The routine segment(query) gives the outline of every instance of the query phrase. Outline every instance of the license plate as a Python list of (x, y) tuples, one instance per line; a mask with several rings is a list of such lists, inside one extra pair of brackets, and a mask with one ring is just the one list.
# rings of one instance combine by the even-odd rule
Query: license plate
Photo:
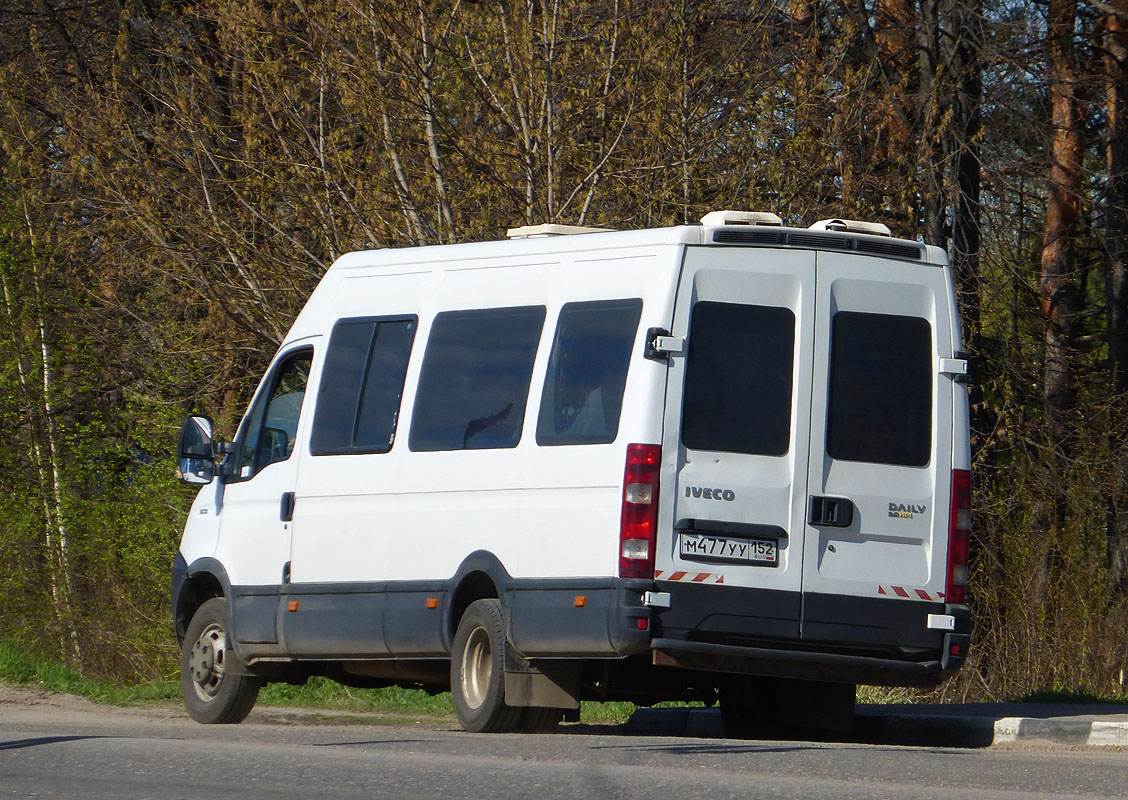
[(681, 532), (678, 552), (683, 559), (714, 562), (739, 563), (774, 566), (778, 565), (778, 541), (763, 539), (754, 539), (697, 533)]

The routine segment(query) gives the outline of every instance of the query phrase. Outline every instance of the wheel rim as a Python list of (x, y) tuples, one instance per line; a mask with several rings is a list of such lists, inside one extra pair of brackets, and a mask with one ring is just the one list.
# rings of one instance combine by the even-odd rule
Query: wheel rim
[(483, 627), (477, 627), (470, 633), (463, 651), (460, 681), (463, 698), (471, 709), (477, 709), (484, 703), (492, 673), (492, 650), (488, 633)]
[(193, 687), (198, 698), (206, 702), (213, 700), (220, 690), (225, 673), (226, 633), (220, 625), (212, 623), (203, 630), (191, 650), (188, 667)]

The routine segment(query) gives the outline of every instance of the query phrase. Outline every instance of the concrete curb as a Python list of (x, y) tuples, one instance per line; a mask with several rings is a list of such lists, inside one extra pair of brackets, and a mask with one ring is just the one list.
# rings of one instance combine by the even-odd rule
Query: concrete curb
[[(990, 707), (976, 706), (972, 711), (960, 706), (859, 706), (853, 736), (830, 736), (832, 740), (899, 745), (974, 748), (1019, 743), (1041, 743), (1067, 746), (1106, 747), (1128, 747), (1128, 712), (1107, 714), (1113, 719), (1099, 719), (1083, 706), (1070, 708), (1048, 717), (1042, 709), (1036, 709), (1028, 715), (1010, 715), (1011, 708), (1001, 703), (992, 713)], [(626, 724), (630, 732), (638, 735), (683, 736), (701, 738), (726, 738), (719, 710), (702, 708), (657, 708), (637, 710)]]

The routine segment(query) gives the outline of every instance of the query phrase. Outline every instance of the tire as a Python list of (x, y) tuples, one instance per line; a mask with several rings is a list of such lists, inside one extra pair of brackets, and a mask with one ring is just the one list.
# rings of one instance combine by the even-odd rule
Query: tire
[(719, 701), (720, 713), (726, 737), (742, 739), (756, 739), (771, 738), (776, 715), (771, 703), (765, 701), (760, 693), (750, 687), (745, 694), (722, 694)]
[(547, 733), (556, 729), (563, 716), (563, 709), (541, 707), (529, 707), (523, 708), (516, 730), (526, 733)]
[(224, 598), (212, 598), (201, 605), (192, 618), (183, 641), (181, 665), (181, 688), (188, 714), (196, 721), (205, 724), (229, 724), (241, 722), (253, 708), (261, 686), (261, 680), (255, 677), (237, 674), (227, 668), (236, 660), (229, 643), (227, 602)]
[(854, 723), (854, 700), (856, 686), (848, 684), (777, 678), (752, 678), (742, 687), (720, 695), (720, 711), (727, 736), (734, 738), (834, 740), (852, 732)]
[(524, 709), (507, 705), (504, 701), (504, 664), (505, 630), (500, 605), (497, 599), (482, 599), (469, 604), (459, 623), (452, 648), (451, 677), (452, 699), (457, 718), (464, 730), (471, 732), (505, 732), (514, 730), (521, 721)]

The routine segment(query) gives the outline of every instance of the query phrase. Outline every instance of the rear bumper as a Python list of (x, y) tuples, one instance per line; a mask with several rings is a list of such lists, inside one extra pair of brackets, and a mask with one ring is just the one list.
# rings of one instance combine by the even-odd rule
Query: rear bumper
[(909, 687), (930, 687), (941, 683), (958, 669), (966, 656), (969, 638), (967, 634), (948, 633), (945, 637), (946, 650), (943, 658), (929, 661), (905, 661), (889, 658), (717, 644), (656, 637), (651, 643), (654, 664), (658, 665), (705, 671), (826, 681), (830, 682)]
[[(659, 587), (670, 594), (670, 607), (656, 611), (655, 637), (651, 644), (654, 663), (697, 670), (893, 686), (934, 687), (961, 667), (970, 645), (970, 613), (966, 606), (933, 601), (790, 592), (746, 587), (660, 582)], [(951, 617), (951, 630), (934, 629), (929, 615)]]

